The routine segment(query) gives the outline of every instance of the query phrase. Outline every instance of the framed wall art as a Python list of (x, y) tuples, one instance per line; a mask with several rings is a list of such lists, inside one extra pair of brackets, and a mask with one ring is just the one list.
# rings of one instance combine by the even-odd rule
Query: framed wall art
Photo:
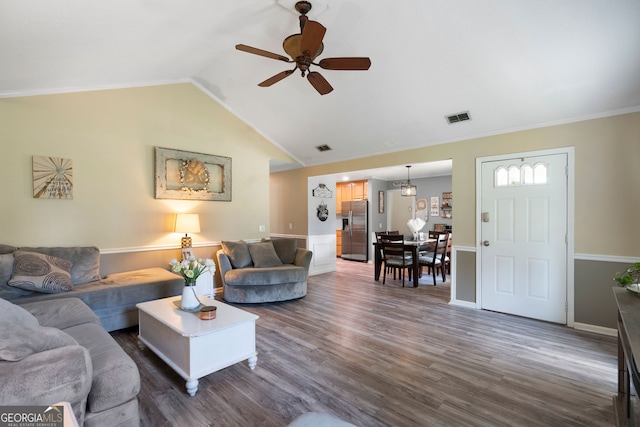
[(73, 199), (73, 173), (72, 160), (63, 158), (42, 156), (32, 156), (33, 198), (46, 199)]
[(439, 197), (437, 196), (432, 196), (430, 199), (430, 216), (435, 217), (435, 216), (439, 216)]
[(155, 199), (162, 199), (230, 201), (232, 197), (231, 188), (231, 158), (219, 156), (158, 147), (155, 147)]
[(418, 199), (416, 202), (416, 218), (420, 218), (424, 220), (425, 222), (428, 221), (429, 215), (428, 207), (428, 203), (427, 199)]
[(379, 191), (378, 194), (378, 213), (382, 214), (384, 213), (385, 205), (385, 192), (383, 191)]

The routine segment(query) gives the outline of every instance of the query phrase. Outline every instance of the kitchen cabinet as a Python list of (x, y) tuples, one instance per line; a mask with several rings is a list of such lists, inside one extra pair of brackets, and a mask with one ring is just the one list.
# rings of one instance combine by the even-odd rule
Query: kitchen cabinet
[(368, 199), (368, 181), (364, 180), (358, 181), (344, 182), (336, 183), (336, 214), (341, 215), (341, 207), (343, 201), (364, 200)]
[(352, 200), (352, 187), (350, 182), (346, 182), (341, 184), (341, 191), (342, 201), (348, 201)]

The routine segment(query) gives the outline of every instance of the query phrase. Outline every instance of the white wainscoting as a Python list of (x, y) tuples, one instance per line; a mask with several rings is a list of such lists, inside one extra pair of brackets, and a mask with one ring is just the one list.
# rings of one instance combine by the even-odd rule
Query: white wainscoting
[(313, 253), (313, 255), (310, 267), (309, 275), (314, 275), (323, 273), (336, 271), (336, 234), (320, 235), (314, 235), (308, 236), (308, 247)]
[(457, 255), (459, 251), (471, 252), (473, 253), (477, 252), (475, 247), (460, 246), (454, 245), (452, 246), (451, 261), (451, 287), (450, 304), (470, 308), (479, 308), (475, 302), (471, 302), (457, 299)]

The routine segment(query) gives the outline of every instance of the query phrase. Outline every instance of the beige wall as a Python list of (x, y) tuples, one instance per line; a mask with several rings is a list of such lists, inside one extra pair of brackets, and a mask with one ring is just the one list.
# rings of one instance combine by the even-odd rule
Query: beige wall
[[(252, 239), (269, 236), (269, 158), (289, 162), (293, 160), (192, 84), (186, 84), (0, 99), (0, 183), (1, 208), (0, 215), (1, 243), (23, 246), (32, 245), (96, 245), (102, 250), (159, 247), (179, 244), (179, 236), (172, 232), (173, 214), (180, 211), (200, 214), (201, 232), (193, 236), (194, 244), (232, 239)], [(154, 198), (154, 146), (232, 157), (232, 202), (158, 200)], [(74, 174), (74, 200), (45, 200), (32, 198), (32, 155), (72, 158)], [(266, 232), (259, 232), (259, 225), (266, 225)]]
[(271, 174), (272, 207), (271, 231), (275, 233), (288, 233), (287, 223), (295, 223), (299, 234), (306, 233), (307, 218), (306, 204), (298, 201), (307, 199), (303, 183), (308, 176), (323, 175), (355, 170), (447, 159), (453, 159), (453, 189), (455, 204), (453, 223), (457, 246), (475, 246), (475, 161), (480, 157), (564, 147), (575, 147), (575, 253), (602, 254), (616, 256), (640, 256), (640, 222), (637, 218), (640, 210), (640, 113), (628, 114), (456, 142), (395, 153)]

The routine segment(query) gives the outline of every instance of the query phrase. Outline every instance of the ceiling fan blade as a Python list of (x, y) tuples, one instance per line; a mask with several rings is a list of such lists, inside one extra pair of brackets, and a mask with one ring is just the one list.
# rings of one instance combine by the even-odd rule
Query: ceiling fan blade
[(263, 87), (268, 87), (282, 80), (290, 75), (295, 71), (293, 70), (286, 70), (275, 75), (258, 84), (258, 86)]
[(338, 70), (367, 70), (370, 68), (371, 62), (369, 58), (365, 57), (342, 57), (340, 58), (326, 58), (321, 60), (318, 65), (323, 69)]
[(322, 95), (330, 93), (333, 89), (332, 87), (320, 73), (316, 72), (309, 72), (307, 76), (308, 80), (315, 89)]
[(290, 59), (282, 55), (256, 48), (242, 44), (239, 44), (235, 46), (237, 50), (262, 56), (273, 59), (280, 60), (286, 62), (292, 62)]
[(327, 29), (319, 23), (314, 21), (307, 21), (302, 32), (302, 36), (300, 44), (300, 50), (303, 54), (305, 51), (309, 51), (311, 57), (315, 57), (322, 44), (323, 37)]

